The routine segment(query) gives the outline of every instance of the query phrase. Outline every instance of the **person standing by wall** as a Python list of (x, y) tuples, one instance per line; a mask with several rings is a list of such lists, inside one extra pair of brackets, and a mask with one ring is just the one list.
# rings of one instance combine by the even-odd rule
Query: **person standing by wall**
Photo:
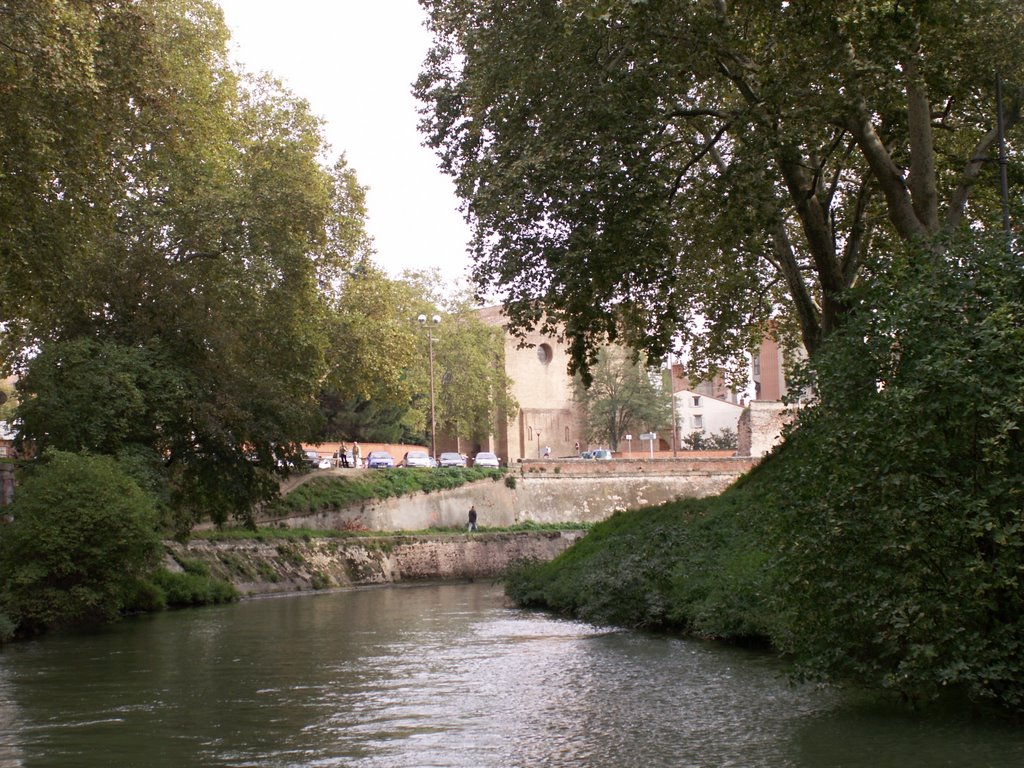
[(477, 531), (477, 512), (475, 509), (475, 505), (471, 505), (468, 514), (468, 531)]
[(353, 462), (354, 468), (361, 468), (361, 450), (358, 442), (354, 441), (353, 444)]

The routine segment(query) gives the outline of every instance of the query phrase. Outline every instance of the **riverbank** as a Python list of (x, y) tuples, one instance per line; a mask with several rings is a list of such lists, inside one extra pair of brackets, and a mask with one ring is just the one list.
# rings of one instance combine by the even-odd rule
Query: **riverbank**
[(423, 581), (499, 578), (513, 565), (525, 561), (548, 562), (585, 535), (583, 530), (551, 531), (490, 532), (408, 535), (209, 540), (195, 539), (186, 542), (166, 542), (165, 567), (174, 572), (200, 569), (212, 577), (231, 583), (242, 597), (369, 585)]

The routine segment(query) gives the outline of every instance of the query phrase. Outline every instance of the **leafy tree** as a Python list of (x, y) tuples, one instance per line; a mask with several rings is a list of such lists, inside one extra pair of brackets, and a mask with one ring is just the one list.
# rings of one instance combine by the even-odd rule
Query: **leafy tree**
[[(504, 338), (500, 329), (487, 326), (477, 318), (471, 302), (467, 297), (444, 297), (438, 272), (407, 273), (395, 281), (370, 264), (360, 264), (340, 292), (331, 350), (332, 369), (320, 400), (325, 423), (322, 434), (337, 439), (430, 442), (430, 346), (433, 339), (436, 431), (472, 440), (492, 432), (495, 414), (515, 408), (502, 359)], [(430, 327), (430, 337), (417, 321), (419, 316), (442, 316), (441, 324)]]
[[(249, 79), (227, 65), (227, 31), (218, 7), (207, 0), (98, 1), (58, 4), (31, 0), (0, 12), (0, 63), (8, 85), (0, 93), (0, 115), (11, 118), (0, 135), (0, 227), (0, 351), (7, 367), (23, 374), (24, 437), (41, 442), (117, 454), (127, 445), (144, 444), (163, 458), (180, 528), (199, 515), (249, 517), (253, 504), (276, 493), (279, 464), (297, 459), (296, 442), (309, 436), (315, 423), (317, 396), (330, 371), (329, 344), (338, 293), (357, 261), (367, 254), (362, 191), (343, 158), (327, 169), (321, 123), (302, 102), (269, 78)], [(66, 381), (68, 366), (85, 373), (89, 387)], [(60, 379), (72, 387), (67, 393), (45, 391)], [(100, 355), (92, 364), (84, 357), (91, 349)]]
[[(1018, 0), (909, 2), (843, 0), (839, 2), (735, 3), (680, 0), (597, 0), (580, 4), (516, 0), (423, 0), (435, 41), (416, 88), (426, 110), (422, 130), (452, 177), (474, 230), (475, 280), (481, 291), (502, 293), (513, 327), (565, 332), (574, 369), (585, 375), (607, 340), (617, 340), (659, 359), (674, 345), (688, 348), (692, 369), (704, 374), (752, 349), (770, 317), (780, 316), (812, 355), (848, 312), (845, 295), (878, 256), (920, 241), (939, 244), (944, 234), (962, 227), (985, 228), (1000, 225), (996, 190), (994, 155), (995, 71), (1006, 79), (1006, 127), (1013, 141), (1024, 101), (1024, 25)], [(1019, 147), (1010, 142), (1011, 160), (1019, 159)]]
[(134, 481), (125, 476), (113, 458), (51, 451), (44, 455), (44, 461), (24, 479), (10, 511), (14, 520), (5, 527), (0, 542), (0, 573), (3, 585), (0, 595), (3, 611), (18, 624), (21, 632), (34, 633), (56, 625), (82, 624), (113, 619), (132, 596), (138, 582), (155, 564), (159, 542), (153, 503)]
[(14, 386), (3, 380), (0, 380), (0, 421), (8, 421), (13, 418), (15, 409), (17, 405), (16, 395)]
[(505, 336), (502, 328), (486, 325), (478, 317), (469, 300), (464, 298), (451, 303), (435, 342), (435, 373), (438, 377), (437, 410), (437, 429), (449, 435), (472, 442), (481, 440), (495, 431), (495, 420), (498, 414), (515, 413), (519, 407), (511, 391), (511, 381), (505, 372), (504, 351)]
[(635, 362), (627, 350), (613, 347), (601, 350), (592, 371), (592, 383), (588, 388), (580, 377), (576, 377), (574, 396), (586, 412), (587, 440), (609, 444), (612, 450), (617, 450), (619, 442), (625, 434), (631, 432), (650, 431), (660, 428), (670, 420), (671, 406), (665, 391), (654, 383), (660, 380), (657, 370), (645, 365), (642, 360)]
[[(813, 363), (813, 382), (825, 398), (801, 414), (798, 426), (782, 449), (772, 501), (762, 512), (769, 531), (767, 550), (779, 553), (773, 565), (774, 611), (784, 620), (776, 644), (796, 657), (806, 674), (843, 677), (895, 690), (909, 697), (932, 696), (945, 688), (960, 688), (977, 697), (1020, 709), (1024, 704), (1024, 668), (1019, 646), (1024, 632), (1024, 534), (1022, 527), (1021, 479), (1024, 474), (1024, 283), (1019, 246), (1011, 255), (1001, 242), (989, 244), (952, 244), (946, 253), (897, 259), (850, 297), (851, 316), (845, 327), (831, 337)], [(942, 333), (935, 332), (936, 318), (942, 318)]]

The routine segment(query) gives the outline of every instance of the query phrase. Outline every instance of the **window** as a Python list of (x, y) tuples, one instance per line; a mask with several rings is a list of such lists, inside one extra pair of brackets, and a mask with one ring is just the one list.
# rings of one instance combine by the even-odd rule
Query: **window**
[(568, 427), (566, 427), (565, 430), (565, 435), (564, 439), (567, 444), (569, 441), (569, 437), (570, 433)]
[(703, 430), (704, 426), (703, 423), (703, 419), (702, 415), (693, 415), (693, 426), (695, 430)]
[(527, 429), (527, 439), (532, 442), (533, 438), (533, 430), (531, 425)]
[(692, 397), (692, 405), (695, 407), (699, 407), (701, 404), (701, 397), (696, 395)]

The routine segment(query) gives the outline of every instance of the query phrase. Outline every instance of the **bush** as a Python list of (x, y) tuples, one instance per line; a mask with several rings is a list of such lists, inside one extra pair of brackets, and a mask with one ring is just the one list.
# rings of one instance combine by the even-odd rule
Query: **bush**
[(227, 582), (212, 578), (208, 575), (193, 572), (175, 573), (162, 568), (156, 570), (150, 577), (151, 583), (163, 593), (165, 606), (170, 607), (184, 607), (224, 603), (237, 600), (239, 596), (237, 590)]
[(618, 513), (593, 527), (586, 537), (551, 562), (524, 566), (509, 574), (505, 588), (510, 597), (522, 605), (544, 607), (593, 622), (678, 631), (742, 642), (763, 642), (771, 630), (764, 602), (765, 560), (751, 535), (749, 490), (733, 489), (716, 499), (690, 499), (632, 512)]
[(778, 457), (784, 460), (767, 532), (769, 545), (780, 552), (775, 568), (774, 603), (784, 620), (777, 645), (795, 655), (807, 676), (835, 676), (892, 689), (909, 698), (933, 697), (946, 688), (964, 689), (973, 696), (1024, 710), (1024, 498), (1021, 480), (1024, 475), (1024, 283), (1019, 254), (1009, 258), (1001, 244), (993, 248), (952, 248), (944, 254), (895, 263), (864, 292), (853, 295), (854, 315), (816, 359), (813, 374), (822, 401), (803, 416)]
[(137, 588), (138, 579), (152, 567), (159, 547), (154, 506), (150, 498), (108, 457), (49, 451), (22, 481), (10, 512), (14, 518), (0, 538), (0, 576), (3, 580), (2, 607), (23, 633), (36, 633), (54, 625), (85, 624), (106, 621), (117, 616)]

